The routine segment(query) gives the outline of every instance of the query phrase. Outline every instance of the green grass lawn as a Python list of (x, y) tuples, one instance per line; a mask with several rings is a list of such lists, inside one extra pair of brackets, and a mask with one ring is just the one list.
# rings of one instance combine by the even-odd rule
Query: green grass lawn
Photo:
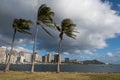
[(28, 72), (16, 72), (18, 71), (12, 72), (14, 71), (6, 72), (7, 73), (0, 71), (0, 80), (120, 80), (120, 73), (84, 73), (70, 72), (72, 73), (68, 72), (63, 72), (59, 73), (51, 72), (36, 72), (32, 73)]

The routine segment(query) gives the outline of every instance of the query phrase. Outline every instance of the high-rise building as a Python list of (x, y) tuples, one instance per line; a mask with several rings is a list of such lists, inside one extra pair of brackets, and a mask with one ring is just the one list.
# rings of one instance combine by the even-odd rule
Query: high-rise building
[(33, 53), (35, 54), (29, 53), (25, 53), (24, 56), (25, 58), (24, 59), (25, 63), (31, 63), (34, 58), (34, 62), (36, 63), (41, 62), (41, 59), (37, 52)]
[[(17, 51), (13, 50), (11, 53), (10, 63), (13, 64), (15, 64), (17, 60), (17, 59), (16, 55)], [(9, 54), (7, 54), (6, 57), (6, 63), (8, 63), (9, 58)]]
[(1, 48), (0, 46), (0, 63), (5, 63), (6, 61), (6, 47), (2, 46)]
[(42, 56), (42, 61), (43, 63), (47, 63), (47, 56), (45, 55), (46, 56)]
[(25, 56), (25, 62), (27, 63), (31, 63), (32, 59), (32, 53), (26, 53)]
[(20, 50), (19, 55), (17, 59), (17, 63), (21, 63), (24, 64), (25, 58), (24, 53), (25, 52), (21, 51)]
[(42, 56), (42, 62), (45, 63), (51, 63), (51, 56), (52, 55), (48, 54), (44, 56)]
[(47, 62), (50, 63), (51, 63), (51, 55), (49, 54), (45, 55), (47, 56)]
[(65, 58), (65, 63), (69, 63), (70, 58), (69, 60), (69, 58)]
[(60, 62), (58, 63), (61, 63), (61, 55), (59, 54), (55, 54), (54, 57), (54, 62), (56, 63)]
[(20, 51), (19, 54), (19, 56), (24, 56), (24, 52), (22, 51)]
[(37, 52), (35, 52), (34, 57), (36, 63), (41, 62), (40, 56), (39, 56)]
[(11, 53), (11, 57), (10, 62), (11, 64), (15, 64), (17, 60), (16, 53), (17, 55), (17, 51), (13, 50)]
[(58, 55), (56, 53), (54, 56), (54, 63), (57, 63), (58, 61)]

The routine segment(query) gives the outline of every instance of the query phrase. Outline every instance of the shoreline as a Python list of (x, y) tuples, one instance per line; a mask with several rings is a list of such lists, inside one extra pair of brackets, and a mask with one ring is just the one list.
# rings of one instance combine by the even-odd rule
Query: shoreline
[[(62, 73), (85, 73), (90, 74), (88, 73), (93, 74), (95, 73), (98, 74), (100, 73), (101, 74), (120, 74), (120, 72), (59, 72)], [(41, 71), (36, 71), (32, 73), (56, 73), (58, 72), (56, 72), (44, 71), (45, 72)], [(17, 72), (26, 72), (31, 73), (30, 71), (10, 71), (12, 70), (8, 71), (8, 73), (14, 72), (12, 73)], [(1, 70), (0, 69), (0, 74), (2, 72), (7, 73), (5, 72)]]

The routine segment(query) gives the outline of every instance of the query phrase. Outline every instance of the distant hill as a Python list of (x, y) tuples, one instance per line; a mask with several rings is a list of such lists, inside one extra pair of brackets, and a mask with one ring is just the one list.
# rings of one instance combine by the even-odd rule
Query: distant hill
[(86, 60), (81, 62), (84, 64), (106, 64), (97, 60)]

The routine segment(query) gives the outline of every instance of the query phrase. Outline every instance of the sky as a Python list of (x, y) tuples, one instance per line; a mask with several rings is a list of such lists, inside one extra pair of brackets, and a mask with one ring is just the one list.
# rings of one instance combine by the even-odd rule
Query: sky
[[(0, 46), (6, 46), (9, 52), (10, 47), (12, 39), (13, 33), (12, 23), (15, 18), (22, 18), (26, 19), (31, 20), (36, 23), (37, 13), (38, 7), (42, 5), (40, 4), (45, 4), (50, 7), (55, 12), (55, 16), (53, 17), (57, 24), (57, 25), (61, 25), (61, 21), (66, 18), (68, 18), (72, 19), (75, 24), (77, 25), (77, 29), (76, 30), (80, 32), (75, 35), (77, 35), (76, 39), (69, 38), (65, 34), (62, 42), (62, 46), (60, 52), (62, 56), (63, 61), (65, 57), (69, 57), (71, 59), (76, 59), (80, 61), (87, 60), (91, 60), (96, 59), (103, 62), (108, 63), (116, 64), (120, 64), (120, 41), (119, 43), (120, 37), (120, 0), (1, 0), (0, 5)], [(56, 30), (54, 30), (47, 28), (54, 36), (53, 38), (48, 35), (39, 27), (39, 30), (37, 40), (37, 47), (36, 51), (42, 56), (48, 53), (52, 54), (53, 55), (57, 53), (59, 38), (59, 32)], [(35, 24), (30, 25), (31, 29), (30, 31), (34, 34), (30, 35), (24, 35), (18, 32), (16, 35), (14, 47), (18, 52), (22, 50), (23, 51), (32, 53), (33, 44), (33, 40), (35, 32)]]

